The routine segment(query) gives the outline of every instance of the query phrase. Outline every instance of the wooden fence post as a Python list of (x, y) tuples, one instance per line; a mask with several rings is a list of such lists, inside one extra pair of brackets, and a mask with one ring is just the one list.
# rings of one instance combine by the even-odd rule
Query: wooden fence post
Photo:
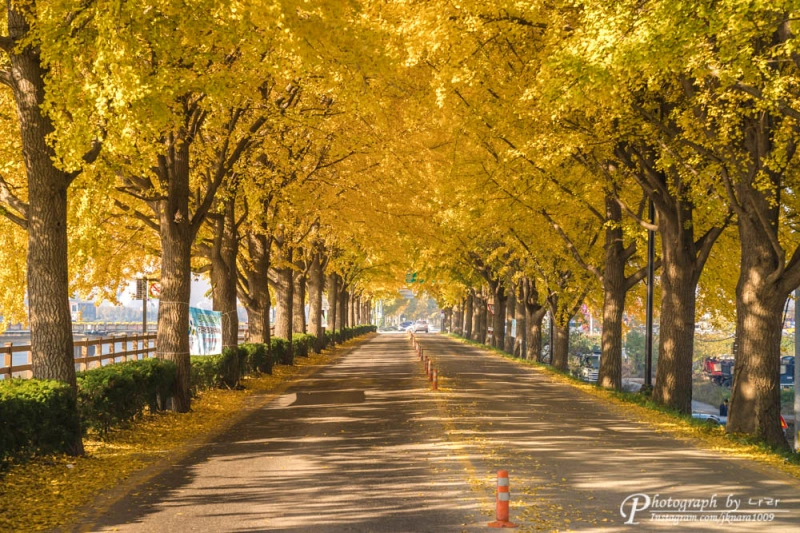
[(12, 349), (13, 343), (11, 342), (6, 342), (4, 345), (4, 365), (7, 369), (8, 375), (9, 380), (12, 375), (12, 352), (11, 347)]

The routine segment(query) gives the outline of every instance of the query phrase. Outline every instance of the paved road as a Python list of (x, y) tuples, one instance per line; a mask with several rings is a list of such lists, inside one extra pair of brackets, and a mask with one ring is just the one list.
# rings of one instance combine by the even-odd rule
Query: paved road
[[(618, 407), (604, 407), (595, 399), (533, 370), (437, 335), (420, 335), (425, 351), (435, 358), (443, 376), (441, 393), (431, 393), (408, 342), (400, 335), (379, 335), (257, 412), (224, 435), (113, 506), (92, 529), (106, 531), (314, 531), (404, 532), (485, 530), (494, 501), (494, 472), (502, 467), (511, 470), (512, 516), (524, 531), (580, 530), (585, 531), (800, 531), (800, 484), (787, 476), (738, 459), (727, 459), (651, 430), (625, 416)], [(709, 499), (716, 495), (716, 508), (725, 510), (729, 495), (740, 501), (740, 510), (756, 511), (749, 503), (761, 500), (761, 509), (774, 515), (774, 522), (724, 523), (700, 522), (678, 525), (651, 521), (650, 510), (642, 509), (634, 517), (639, 526), (625, 525), (619, 509), (626, 496), (640, 492), (639, 505), (659, 494), (658, 499)], [(767, 508), (765, 498), (781, 500)], [(757, 515), (751, 511), (734, 517)]]

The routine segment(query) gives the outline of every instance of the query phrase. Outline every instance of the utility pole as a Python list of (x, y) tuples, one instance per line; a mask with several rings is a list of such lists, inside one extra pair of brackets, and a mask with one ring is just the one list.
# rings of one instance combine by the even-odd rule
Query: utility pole
[[(645, 358), (645, 366), (644, 387), (649, 390), (652, 390), (652, 369), (653, 347), (653, 331), (654, 277), (655, 236), (653, 230), (648, 230), (647, 271), (646, 321)], [(655, 211), (653, 201), (649, 200), (649, 216), (651, 225), (655, 223)]]

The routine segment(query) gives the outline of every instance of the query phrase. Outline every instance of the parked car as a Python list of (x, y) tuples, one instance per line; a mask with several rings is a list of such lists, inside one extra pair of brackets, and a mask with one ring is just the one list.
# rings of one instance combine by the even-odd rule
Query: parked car
[(413, 327), (414, 329), (413, 328), (414, 333), (422, 332), (427, 333), (428, 333), (429, 329), (427, 321), (423, 320), (417, 320)]
[(692, 412), (692, 418), (704, 421), (711, 425), (718, 426), (725, 426), (727, 421), (727, 417), (713, 414), (700, 413)]
[[(727, 422), (727, 416), (722, 416), (714, 414), (710, 414), (693, 412), (692, 414), (692, 418), (705, 421), (711, 425), (725, 426)], [(788, 425), (782, 414), (780, 416), (779, 414), (781, 427), (785, 435), (788, 428)]]

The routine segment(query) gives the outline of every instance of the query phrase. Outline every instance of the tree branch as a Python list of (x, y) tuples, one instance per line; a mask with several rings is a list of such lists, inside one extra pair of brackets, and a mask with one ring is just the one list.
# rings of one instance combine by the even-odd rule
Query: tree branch
[(24, 202), (14, 193), (9, 185), (1, 175), (0, 178), (0, 203), (5, 204), (19, 213), (19, 215), (12, 213), (5, 209), (2, 210), (2, 214), (7, 218), (24, 229), (28, 227), (27, 219), (28, 215), (28, 204)]
[(12, 78), (9, 70), (0, 70), (0, 83), (7, 86), (12, 89), (14, 88)]
[(158, 233), (160, 233), (160, 225), (154, 219), (139, 211), (115, 199), (114, 202), (115, 206), (127, 213), (131, 215), (135, 218), (143, 222), (144, 224)]
[(543, 209), (541, 211), (542, 216), (546, 219), (559, 235), (565, 243), (567, 247), (570, 251), (573, 257), (580, 266), (591, 273), (602, 283), (604, 278), (602, 273), (593, 265), (588, 264), (584, 259), (572, 241), (560, 225)]

